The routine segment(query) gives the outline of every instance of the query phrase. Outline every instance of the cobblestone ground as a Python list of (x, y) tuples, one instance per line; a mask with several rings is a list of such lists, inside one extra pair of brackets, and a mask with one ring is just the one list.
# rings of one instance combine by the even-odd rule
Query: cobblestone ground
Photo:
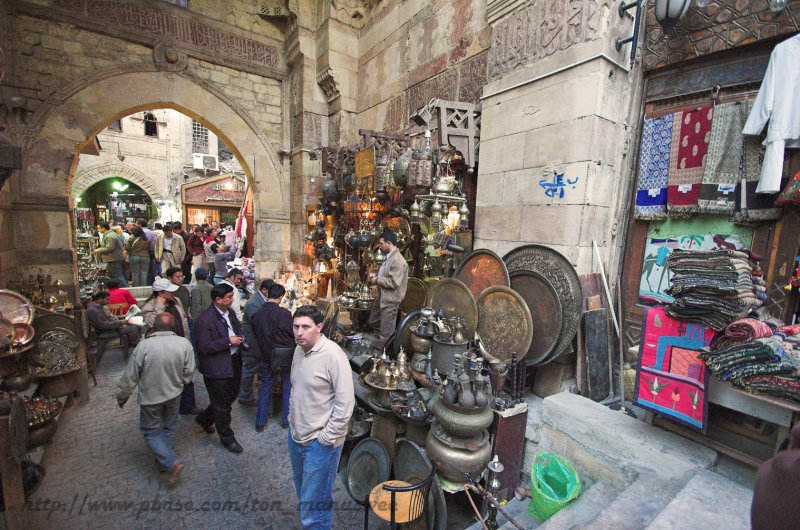
[[(62, 414), (55, 438), (48, 446), (42, 463), (46, 470), (44, 481), (28, 502), (29, 528), (88, 528), (221, 527), (282, 529), (299, 527), (298, 503), (293, 484), (286, 440), (287, 432), (279, 426), (279, 417), (271, 417), (265, 430), (258, 434), (254, 427), (255, 409), (234, 404), (232, 426), (245, 453), (237, 455), (230, 453), (221, 446), (217, 434), (207, 435), (194, 423), (192, 416), (180, 416), (175, 450), (186, 465), (181, 480), (173, 489), (167, 489), (138, 428), (139, 408), (134, 395), (122, 411), (112, 396), (124, 367), (121, 351), (107, 352), (98, 370), (98, 386), (90, 385), (90, 400), (87, 406), (72, 406)], [(333, 529), (361, 528), (363, 510), (347, 494), (339, 474), (334, 489), (335, 508)], [(198, 405), (204, 408), (209, 402), (199, 373), (195, 378)]]

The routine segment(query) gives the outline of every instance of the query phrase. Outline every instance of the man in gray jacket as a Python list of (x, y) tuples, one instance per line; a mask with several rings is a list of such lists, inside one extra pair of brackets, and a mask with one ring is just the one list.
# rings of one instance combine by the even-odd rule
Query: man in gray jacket
[(172, 315), (168, 313), (160, 313), (155, 320), (153, 334), (139, 343), (132, 355), (125, 372), (121, 378), (115, 396), (119, 405), (122, 409), (138, 384), (138, 400), (140, 407), (140, 429), (150, 450), (154, 453), (157, 464), (162, 471), (169, 471), (166, 481), (169, 486), (175, 485), (184, 466), (174, 451), (175, 435), (177, 425), (179, 404), (184, 385), (190, 383), (195, 369), (194, 351), (188, 340), (178, 336), (172, 331), (174, 323)]
[(101, 337), (115, 337), (117, 331), (127, 336), (130, 347), (136, 346), (139, 341), (140, 331), (138, 327), (132, 324), (128, 324), (126, 320), (120, 320), (109, 311), (108, 306), (110, 296), (107, 291), (100, 291), (93, 296), (92, 302), (87, 308), (86, 313), (87, 319)]
[(368, 282), (378, 286), (378, 295), (373, 304), (369, 319), (369, 323), (372, 328), (379, 331), (379, 341), (373, 346), (381, 351), (389, 338), (396, 330), (398, 309), (406, 293), (408, 278), (408, 265), (397, 246), (396, 234), (388, 231), (381, 235), (378, 241), (380, 250), (385, 254), (386, 258), (378, 273), (368, 275)]
[(107, 264), (107, 269), (111, 277), (120, 280), (120, 287), (129, 287), (123, 271), (123, 263), (125, 259), (123, 244), (119, 235), (115, 232), (111, 230), (108, 222), (102, 222), (97, 225), (98, 232), (100, 235), (100, 246), (94, 252), (99, 255), (103, 263)]

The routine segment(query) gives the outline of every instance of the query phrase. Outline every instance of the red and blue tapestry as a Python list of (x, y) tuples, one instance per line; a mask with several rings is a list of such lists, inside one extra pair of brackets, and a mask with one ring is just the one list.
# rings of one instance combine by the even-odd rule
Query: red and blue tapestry
[(697, 358), (697, 351), (709, 344), (716, 332), (702, 325), (677, 320), (669, 317), (663, 307), (646, 308), (644, 314), (634, 395), (634, 404), (705, 434), (707, 426), (708, 408), (706, 400), (709, 373), (704, 361)]

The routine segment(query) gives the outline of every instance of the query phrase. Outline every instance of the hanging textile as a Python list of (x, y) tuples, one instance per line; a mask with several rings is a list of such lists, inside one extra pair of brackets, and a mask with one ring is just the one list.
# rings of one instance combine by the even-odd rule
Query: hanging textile
[[(737, 224), (756, 224), (780, 219), (783, 212), (782, 208), (775, 205), (776, 196), (769, 194), (762, 193), (758, 191), (765, 153), (765, 148), (760, 142), (758, 137), (750, 136), (745, 136), (743, 142), (743, 174), (736, 191), (737, 197), (736, 208), (731, 220)], [(782, 168), (788, 168), (788, 164), (781, 163)], [(782, 152), (781, 156), (788, 156), (787, 152)], [(780, 188), (781, 175), (780, 175), (778, 188)]]
[(708, 151), (713, 111), (713, 106), (703, 106), (693, 110), (681, 111), (674, 114), (673, 122), (668, 179), (668, 196), (667, 207), (670, 217), (679, 217), (699, 212), (698, 200), (706, 157)]
[(667, 189), (673, 122), (673, 114), (668, 114), (660, 117), (645, 119), (643, 127), (636, 200), (634, 218), (642, 220), (662, 220), (666, 218)]
[(744, 139), (741, 130), (752, 107), (752, 100), (716, 105), (711, 126), (707, 157), (701, 181), (701, 187), (698, 202), (699, 212), (704, 213), (728, 214), (733, 212), (736, 206), (736, 187), (740, 182), (743, 169), (743, 153)]
[(663, 307), (645, 308), (634, 392), (634, 404), (704, 433), (707, 427), (708, 409), (706, 398), (708, 387), (708, 371), (704, 361), (697, 359), (697, 351), (707, 346), (716, 333), (700, 324), (683, 322), (670, 318)]
[(747, 135), (759, 135), (769, 120), (769, 126), (765, 142), (766, 150), (760, 169), (760, 178), (756, 193), (779, 193), (784, 164), (784, 147), (800, 147), (800, 70), (800, 35), (796, 35), (776, 45), (771, 55), (766, 72), (752, 110), (741, 132)]

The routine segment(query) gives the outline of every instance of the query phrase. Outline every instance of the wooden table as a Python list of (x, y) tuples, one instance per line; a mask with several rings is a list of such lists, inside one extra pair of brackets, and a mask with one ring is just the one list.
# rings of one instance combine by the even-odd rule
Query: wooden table
[[(731, 383), (713, 378), (709, 381), (708, 402), (778, 425), (778, 430), (776, 438), (772, 443), (774, 456), (785, 441), (789, 439), (792, 427), (800, 421), (800, 404), (781, 399), (750, 393), (736, 387)], [(758, 467), (762, 461), (727, 445), (665, 419), (655, 419), (653, 413), (648, 410), (645, 421), (649, 424), (653, 424), (656, 420), (659, 426), (677, 433), (753, 466)], [(738, 429), (739, 434), (745, 434), (743, 429)]]

